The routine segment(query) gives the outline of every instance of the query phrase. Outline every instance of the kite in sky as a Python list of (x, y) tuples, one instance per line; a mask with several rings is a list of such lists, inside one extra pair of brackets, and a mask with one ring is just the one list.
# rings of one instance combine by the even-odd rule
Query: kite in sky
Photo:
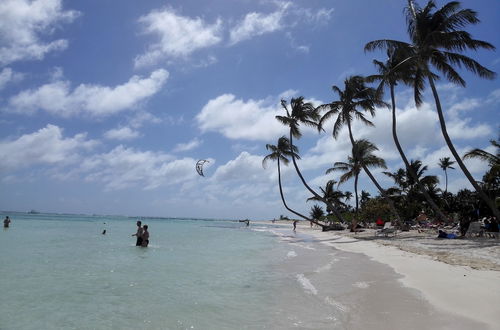
[(196, 164), (196, 170), (200, 176), (204, 176), (203, 171), (203, 165), (208, 162), (210, 161), (206, 160), (199, 160)]

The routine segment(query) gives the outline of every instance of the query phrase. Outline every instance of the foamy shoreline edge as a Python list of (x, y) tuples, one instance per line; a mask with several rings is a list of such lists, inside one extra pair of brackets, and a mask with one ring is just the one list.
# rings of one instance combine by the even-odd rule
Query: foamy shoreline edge
[(366, 241), (329, 232), (322, 232), (317, 229), (312, 229), (305, 225), (297, 226), (297, 231), (312, 237), (318, 242), (346, 252), (361, 253), (375, 261), (387, 265), (403, 277), (399, 280), (404, 286), (418, 290), (427, 301), (438, 309), (482, 323), (491, 329), (497, 329), (500, 324), (500, 313), (498, 308), (500, 301), (500, 271), (479, 270), (466, 266), (451, 265), (435, 260), (428, 256), (404, 251), (396, 247), (384, 245), (371, 241)]

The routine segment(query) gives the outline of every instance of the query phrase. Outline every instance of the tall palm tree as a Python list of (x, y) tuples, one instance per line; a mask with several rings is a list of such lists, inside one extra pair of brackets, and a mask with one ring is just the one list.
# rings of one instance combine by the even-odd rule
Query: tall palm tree
[(418, 83), (414, 84), (414, 96), (418, 107), (423, 102), (421, 97), (424, 86), (424, 80), (428, 81), (433, 95), (442, 133), (447, 145), (460, 168), (479, 195), (491, 209), (496, 217), (500, 219), (500, 212), (491, 199), (484, 193), (462, 161), (449, 136), (438, 92), (435, 83), (435, 78), (431, 72), (432, 66), (442, 73), (449, 81), (465, 87), (466, 83), (453, 66), (463, 67), (483, 78), (494, 79), (496, 74), (473, 59), (462, 54), (463, 51), (483, 49), (494, 50), (494, 46), (488, 42), (475, 39), (467, 32), (461, 29), (467, 25), (480, 23), (476, 12), (470, 9), (461, 9), (458, 1), (452, 1), (437, 9), (434, 1), (430, 0), (424, 8), (420, 8), (413, 0), (408, 0), (407, 15), (407, 26), (410, 39), (410, 43), (393, 40), (378, 40), (370, 42), (365, 46), (365, 50), (372, 50), (380, 48), (404, 47), (412, 54), (405, 61), (412, 65), (415, 71), (415, 79)]
[(280, 194), (283, 203), (286, 209), (291, 212), (298, 216), (314, 223), (323, 227), (323, 225), (318, 223), (315, 221), (310, 219), (306, 216), (290, 208), (287, 204), (285, 200), (282, 188), (281, 177), (281, 166), (280, 168), (281, 161), (284, 165), (288, 165), (289, 161), (288, 157), (294, 156), (292, 157), (301, 158), (298, 154), (298, 148), (290, 144), (289, 140), (284, 136), (283, 136), (278, 139), (278, 145), (266, 144), (266, 149), (272, 153), (265, 156), (262, 162), (263, 167), (265, 168), (267, 161), (272, 160), (272, 161), (277, 160), (278, 175), (278, 179)]
[[(365, 78), (361, 76), (350, 76), (344, 82), (344, 91), (335, 85), (331, 88), (338, 94), (339, 100), (326, 104), (320, 105), (317, 110), (327, 110), (321, 118), (318, 124), (318, 129), (322, 129), (324, 122), (333, 116), (337, 115), (332, 132), (333, 137), (337, 138), (342, 127), (347, 126), (350, 140), (353, 148), (353, 155), (355, 152), (355, 141), (352, 131), (352, 124), (354, 117), (370, 127), (375, 125), (364, 115), (363, 110), (374, 116), (376, 106), (387, 106), (387, 104), (381, 100), (380, 95), (375, 88), (365, 86)], [(362, 164), (362, 168), (369, 177), (384, 198), (388, 203), (398, 221), (400, 218), (392, 200), (388, 196), (384, 189), (378, 183), (368, 168), (368, 167)]]
[(404, 62), (404, 59), (411, 55), (405, 47), (394, 47), (387, 50), (388, 59), (385, 63), (375, 60), (373, 62), (378, 70), (379, 74), (367, 77), (367, 82), (380, 81), (378, 92), (382, 95), (384, 86), (388, 87), (390, 91), (392, 114), (392, 136), (397, 149), (406, 167), (406, 170), (416, 183), (418, 187), (428, 203), (431, 207), (441, 219), (445, 219), (445, 216), (441, 210), (428, 193), (423, 184), (420, 183), (403, 150), (397, 134), (397, 125), (395, 91), (395, 87), (400, 81), (407, 85), (412, 85), (420, 83), (414, 79), (415, 71), (409, 62)]
[[(308, 202), (312, 200), (316, 201), (320, 201), (327, 200), (331, 204), (337, 206), (341, 208), (345, 208), (346, 204), (341, 201), (345, 196), (342, 192), (334, 188), (337, 183), (335, 180), (329, 180), (325, 185), (325, 187), (319, 187), (323, 194), (322, 198), (318, 198), (314, 196), (307, 199)], [(328, 204), (326, 204), (326, 208), (328, 213), (333, 213)]]
[[(293, 139), (294, 137), (298, 139), (302, 136), (300, 129), (300, 124), (316, 128), (318, 126), (317, 122), (319, 118), (319, 115), (315, 107), (309, 102), (304, 102), (304, 98), (302, 96), (297, 98), (292, 98), (290, 104), (290, 111), (285, 100), (281, 100), (281, 105), (286, 112), (286, 116), (276, 116), (275, 118), (283, 124), (289, 127), (289, 141), (291, 146), (293, 146)], [(337, 218), (341, 221), (343, 221), (342, 216), (330, 202), (324, 199), (307, 184), (298, 167), (295, 156), (292, 152), (291, 158), (297, 173), (303, 184), (315, 197), (320, 199), (331, 208)]]
[(499, 141), (494, 140), (490, 140), (490, 142), (493, 146), (497, 148), (496, 154), (493, 154), (481, 149), (477, 148), (471, 150), (464, 154), (463, 159), (469, 159), (476, 158), (485, 161), (487, 161), (491, 167), (499, 167), (500, 165), (500, 145)]
[(443, 170), (445, 174), (445, 194), (447, 193), (448, 179), (447, 173), (447, 169), (453, 169), (455, 168), (451, 166), (456, 162), (450, 160), (450, 157), (439, 158), (439, 165)]
[(344, 183), (354, 177), (355, 202), (356, 208), (356, 216), (357, 216), (359, 209), (358, 188), (357, 190), (359, 176), (361, 169), (378, 167), (387, 168), (384, 160), (374, 155), (373, 152), (379, 149), (374, 144), (364, 139), (355, 141), (352, 151), (352, 156), (348, 156), (348, 162), (336, 162), (333, 168), (327, 169), (327, 174), (336, 171), (343, 171), (344, 173), (339, 180), (339, 184)]

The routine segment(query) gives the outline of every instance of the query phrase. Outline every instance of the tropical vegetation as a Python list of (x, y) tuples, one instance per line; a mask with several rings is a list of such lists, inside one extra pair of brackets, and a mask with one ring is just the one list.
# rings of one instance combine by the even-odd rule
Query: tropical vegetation
[[(474, 149), (461, 156), (449, 135), (444, 111), (436, 83), (438, 79), (444, 78), (452, 83), (465, 87), (466, 83), (456, 68), (464, 68), (481, 78), (494, 79), (496, 74), (467, 55), (479, 49), (494, 50), (495, 46), (485, 41), (475, 39), (464, 28), (479, 23), (477, 13), (470, 9), (462, 9), (459, 1), (452, 1), (439, 8), (433, 0), (428, 1), (423, 8), (414, 0), (407, 0), (406, 12), (407, 29), (409, 41), (381, 39), (368, 42), (364, 47), (364, 51), (384, 50), (388, 56), (385, 61), (373, 60), (378, 73), (365, 76), (357, 75), (345, 78), (343, 87), (331, 86), (337, 98), (326, 104), (315, 106), (302, 96), (280, 102), (286, 114), (275, 116), (277, 120), (289, 129), (289, 136), (280, 138), (277, 146), (265, 145), (271, 153), (264, 158), (264, 163), (268, 160), (277, 160), (279, 192), (285, 208), (299, 217), (317, 222), (356, 220), (373, 221), (378, 217), (400, 221), (415, 218), (422, 210), (438, 221), (457, 220), (479, 214), (500, 216), (498, 207), (500, 192), (500, 146), (498, 140), (492, 140), (490, 150)], [(409, 160), (399, 140), (395, 91), (398, 84), (412, 89), (415, 104), (418, 108), (423, 104), (425, 87), (429, 86), (443, 139), (453, 158), (445, 156), (433, 165), (444, 170), (444, 187), (437, 176), (426, 174), (430, 164), (425, 164), (419, 159)], [(332, 143), (336, 143), (342, 129), (346, 127), (352, 151), (347, 159), (332, 159), (333, 167), (326, 170), (326, 175), (341, 171), (338, 183), (332, 176), (318, 193), (308, 184), (298, 166), (299, 155), (296, 143), (302, 137), (301, 126), (316, 128), (319, 134), (325, 133), (325, 126), (333, 121)], [(370, 120), (376, 112), (387, 107), (391, 109), (392, 119), (391, 125), (393, 141), (404, 166), (394, 171), (381, 172), (395, 183), (392, 187), (383, 187), (370, 168), (386, 168), (385, 160), (375, 154), (378, 150), (374, 143), (365, 139), (356, 139), (353, 125), (356, 121), (374, 128), (374, 123)], [(306, 200), (324, 203), (326, 212), (318, 205), (313, 206), (308, 218), (289, 208), (285, 201), (282, 187), (280, 165), (288, 164), (290, 158), (303, 185), (312, 196)], [(448, 171), (455, 170), (455, 163), (475, 190), (462, 189), (455, 194), (448, 191)], [(488, 164), (489, 168), (480, 182), (474, 179), (463, 160), (473, 158), (480, 159)], [(379, 194), (375, 197), (364, 191), (358, 194), (359, 181), (368, 178), (376, 187)], [(353, 179), (354, 209), (346, 202), (352, 193), (340, 191), (339, 186)], [(385, 88), (390, 92), (390, 105), (383, 100)]]

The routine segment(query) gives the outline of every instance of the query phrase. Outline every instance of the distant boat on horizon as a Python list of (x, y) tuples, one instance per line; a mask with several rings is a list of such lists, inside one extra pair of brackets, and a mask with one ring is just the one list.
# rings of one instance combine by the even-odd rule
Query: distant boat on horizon
[(31, 210), (27, 213), (32, 214), (37, 214), (41, 213), (37, 211), (32, 209), (33, 210)]

